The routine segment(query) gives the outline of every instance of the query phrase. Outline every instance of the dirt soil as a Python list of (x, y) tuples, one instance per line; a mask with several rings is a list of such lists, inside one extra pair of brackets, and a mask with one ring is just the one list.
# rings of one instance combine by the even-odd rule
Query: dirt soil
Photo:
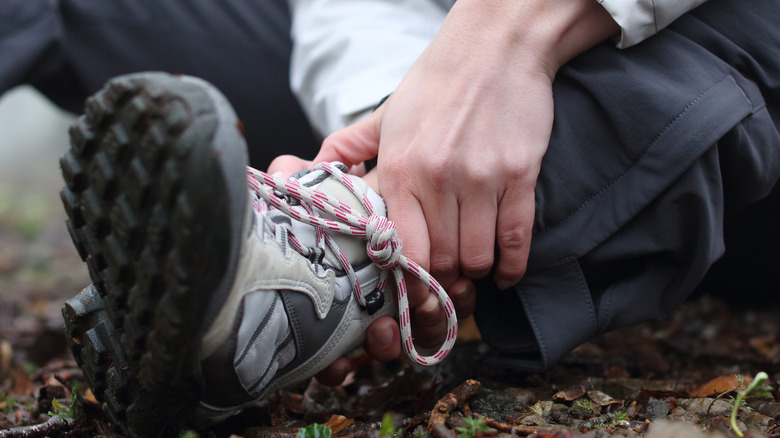
[[(736, 436), (728, 423), (737, 395), (761, 370), (767, 373), (772, 390), (749, 398), (737, 410), (737, 425), (750, 437), (780, 437), (780, 308), (757, 301), (737, 306), (703, 295), (689, 301), (671, 320), (621, 329), (583, 344), (544, 374), (522, 374), (482, 367), (479, 361), (490, 352), (466, 323), (463, 339), (443, 366), (425, 370), (401, 361), (381, 365), (358, 353), (352, 358), (355, 371), (341, 387), (327, 389), (314, 381), (270, 396), (263, 406), (253, 409), (212, 430), (193, 432), (186, 436), (297, 437), (299, 427), (324, 422), (337, 436), (427, 436), (455, 436), (470, 427), (487, 430), (463, 436), (598, 437), (607, 435), (659, 437)], [(0, 437), (35, 436), (118, 436), (104, 419), (100, 405), (83, 382), (82, 374), (66, 351), (60, 306), (88, 282), (86, 270), (71, 246), (55, 192), (45, 196), (0, 184)]]

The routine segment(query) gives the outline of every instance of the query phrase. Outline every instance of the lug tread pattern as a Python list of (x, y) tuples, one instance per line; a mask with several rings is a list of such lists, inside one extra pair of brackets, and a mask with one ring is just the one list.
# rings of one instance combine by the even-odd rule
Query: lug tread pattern
[(60, 161), (65, 184), (60, 195), (68, 217), (67, 227), (81, 258), (86, 262), (93, 284), (63, 305), (68, 343), (95, 396), (105, 403), (105, 414), (128, 436), (167, 436), (186, 423), (202, 392), (195, 331), (205, 311), (198, 308), (198, 300), (208, 300), (197, 287), (201, 279), (190, 273), (202, 271), (202, 264), (215, 256), (191, 241), (197, 237), (199, 215), (206, 202), (183, 190), (182, 177), (186, 172), (194, 142), (210, 142), (217, 125), (215, 110), (202, 103), (211, 101), (203, 90), (162, 73), (149, 80), (149, 76), (131, 75), (114, 79), (85, 103), (85, 113), (70, 128), (71, 148)]

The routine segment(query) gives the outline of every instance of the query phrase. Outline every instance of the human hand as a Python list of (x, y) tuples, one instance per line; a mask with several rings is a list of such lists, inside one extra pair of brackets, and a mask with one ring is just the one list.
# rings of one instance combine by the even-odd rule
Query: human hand
[[(340, 161), (352, 166), (378, 154), (378, 189), (387, 201), (389, 216), (396, 224), (405, 255), (430, 271), (453, 296), (453, 301), (469, 303), (458, 316), (472, 313), (475, 295), (472, 279), (486, 275), (494, 264), (494, 247), (498, 245), (500, 256), (495, 278), (501, 287), (508, 287), (522, 277), (526, 265), (534, 212), (534, 188), (541, 161), (548, 143), (552, 122), (551, 79), (545, 68), (523, 70), (505, 65), (496, 65), (470, 58), (477, 55), (461, 52), (465, 59), (459, 59), (446, 44), (441, 53), (435, 42), (412, 69), (390, 99), (367, 119), (328, 137), (315, 161)], [(445, 331), (445, 317), (436, 300), (425, 287), (408, 277), (410, 305), (416, 309), (413, 325), (416, 343), (430, 346), (439, 343)], [(366, 339), (366, 349), (374, 358), (389, 359), (400, 353), (396, 323), (380, 320), (370, 327)], [(338, 383), (348, 368), (346, 361), (337, 361), (317, 377), (322, 381)], [(518, 74), (510, 78), (503, 72), (515, 70)], [(490, 61), (502, 63), (508, 59), (499, 57)]]
[[(501, 1), (488, 3), (462, 0), (455, 4), (439, 33), (388, 101), (366, 120), (329, 136), (315, 162), (339, 160), (351, 166), (378, 155), (378, 184), (404, 245), (404, 253), (434, 274), (444, 285), (463, 274), (473, 279), (487, 274), (494, 262), (494, 246), (500, 251), (494, 279), (500, 287), (507, 287), (522, 278), (527, 260), (534, 210), (534, 187), (552, 127), (552, 79), (560, 64), (618, 31), (618, 27), (598, 4), (589, 0)], [(423, 286), (410, 286), (410, 304), (418, 308), (415, 328), (436, 326), (437, 312)]]

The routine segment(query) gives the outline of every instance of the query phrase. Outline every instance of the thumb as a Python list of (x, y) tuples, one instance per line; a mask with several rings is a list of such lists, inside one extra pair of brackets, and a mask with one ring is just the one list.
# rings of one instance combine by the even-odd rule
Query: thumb
[(365, 119), (331, 134), (325, 139), (319, 152), (313, 162), (317, 163), (325, 161), (339, 161), (350, 167), (357, 165), (365, 161), (376, 157), (378, 153), (381, 118), (380, 108)]
[(268, 169), (268, 173), (286, 179), (296, 172), (311, 167), (311, 162), (292, 155), (282, 155), (273, 160)]

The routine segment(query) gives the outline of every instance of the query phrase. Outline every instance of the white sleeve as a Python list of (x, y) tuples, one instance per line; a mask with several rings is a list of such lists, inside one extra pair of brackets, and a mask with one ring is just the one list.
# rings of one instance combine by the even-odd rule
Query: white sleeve
[(291, 63), (291, 87), (316, 130), (325, 135), (348, 125), (368, 114), (381, 99), (395, 89), (416, 59), (434, 37), (454, 0), (290, 0), (293, 47)]
[(610, 14), (621, 29), (621, 35), (617, 47), (625, 48), (636, 44), (653, 35), (690, 10), (707, 0), (597, 0)]

